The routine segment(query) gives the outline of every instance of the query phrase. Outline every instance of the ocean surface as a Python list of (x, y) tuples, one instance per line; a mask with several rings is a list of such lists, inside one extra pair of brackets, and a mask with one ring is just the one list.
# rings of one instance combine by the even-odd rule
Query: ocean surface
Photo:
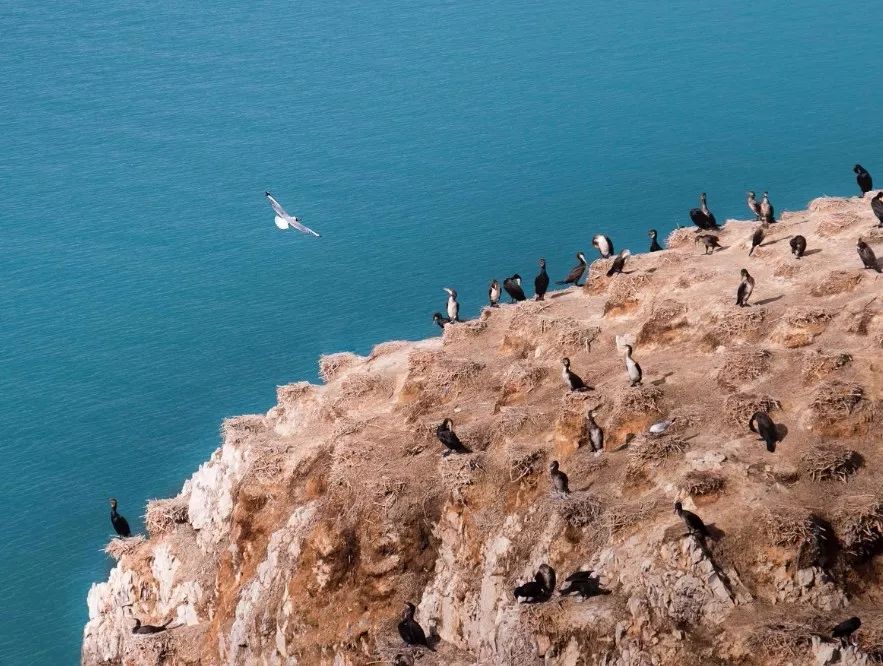
[[(746, 216), (745, 190), (769, 191), (777, 210), (801, 208), (815, 195), (856, 193), (852, 165), (859, 161), (883, 182), (879, 26), (862, 5), (821, 2), (553, 1), (300, 0), (246, 3), (6, 1), (0, 5), (0, 536), (3, 601), (0, 616), (0, 665), (77, 663), (89, 585), (105, 578), (113, 563), (101, 551), (111, 533), (107, 499), (118, 497), (121, 511), (139, 531), (146, 499), (172, 495), (217, 445), (221, 418), (270, 408), (276, 385), (315, 377), (318, 355), (343, 350), (365, 353), (377, 342), (437, 335), (430, 314), (445, 307), (444, 286), (458, 289), (464, 315), (475, 316), (485, 301), (488, 281), (520, 272), (531, 286), (538, 256), (546, 257), (553, 279), (565, 276), (580, 248), (592, 258), (591, 234), (604, 231), (618, 247), (646, 250), (648, 227), (664, 236), (687, 217), (703, 189), (718, 220)], [(319, 239), (278, 231), (263, 195), (265, 188), (323, 236)]]

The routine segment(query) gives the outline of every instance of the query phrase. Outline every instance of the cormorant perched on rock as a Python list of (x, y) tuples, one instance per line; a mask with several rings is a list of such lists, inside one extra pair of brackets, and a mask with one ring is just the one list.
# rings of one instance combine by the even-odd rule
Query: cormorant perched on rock
[(805, 252), (807, 243), (805, 237), (801, 235), (795, 235), (789, 242), (792, 253), (796, 258), (801, 258)]
[(769, 200), (768, 193), (764, 191), (760, 205), (760, 216), (762, 221), (766, 223), (775, 222), (774, 212), (774, 208)]
[(599, 252), (602, 258), (607, 258), (613, 255), (614, 249), (612, 242), (608, 237), (602, 234), (598, 234), (593, 237), (592, 244)]
[(526, 300), (526, 296), (521, 285), (522, 278), (518, 273), (504, 280), (503, 287), (510, 297), (512, 303)]
[(451, 453), (467, 453), (471, 452), (460, 440), (452, 428), (453, 424), (451, 418), (447, 418), (436, 428), (436, 435), (439, 440), (447, 449), (443, 454), (445, 456)]
[(540, 301), (544, 300), (545, 293), (547, 292), (550, 280), (546, 270), (546, 262), (544, 258), (539, 259), (539, 266), (540, 270), (534, 281), (536, 300)]
[(110, 516), (112, 524), (118, 536), (126, 538), (131, 537), (131, 531), (127, 520), (117, 512), (117, 501), (114, 497), (109, 500), (111, 508)]
[(172, 621), (171, 619), (161, 625), (156, 625), (142, 624), (138, 618), (134, 618), (135, 625), (132, 629), (132, 634), (153, 634), (160, 633), (166, 630), (168, 626)]
[(657, 231), (654, 229), (650, 229), (648, 235), (651, 240), (649, 251), (652, 252), (662, 251), (664, 248), (658, 243), (657, 238)]
[(704, 255), (705, 254), (713, 253), (716, 248), (720, 248), (719, 240), (717, 236), (709, 234), (705, 234), (694, 237), (694, 242), (702, 242), (705, 247)]
[(681, 502), (679, 501), (674, 504), (675, 511), (685, 524), (690, 534), (701, 537), (706, 537), (709, 535), (708, 530), (704, 523), (696, 514), (684, 509)]
[(701, 230), (712, 230), (718, 228), (715, 217), (710, 211), (707, 206), (706, 199), (706, 193), (700, 193), (700, 207), (689, 210), (689, 216), (692, 222)]
[(779, 436), (775, 425), (769, 415), (764, 411), (756, 411), (751, 417), (749, 421), (749, 429), (753, 432), (759, 434), (766, 444), (767, 449), (770, 453), (775, 451), (776, 444), (779, 440)]
[(863, 195), (872, 190), (873, 189), (872, 178), (869, 172), (857, 163), (853, 168), (853, 170), (856, 175), (856, 181)]
[(549, 473), (553, 490), (559, 495), (565, 497), (569, 495), (568, 477), (565, 473), (559, 470), (559, 462), (554, 460), (549, 465)]
[(490, 307), (499, 307), (499, 301), (501, 293), (501, 288), (499, 283), (495, 278), (490, 284), (488, 294)]
[(761, 211), (760, 204), (756, 201), (755, 194), (752, 190), (747, 193), (747, 204), (749, 208), (755, 216), (755, 220), (757, 221), (761, 220)]
[(598, 452), (603, 451), (604, 437), (604, 432), (594, 419), (594, 415), (590, 409), (586, 416), (586, 420), (589, 439), (593, 451)]
[(737, 299), (736, 304), (741, 307), (744, 307), (748, 305), (748, 300), (752, 292), (755, 284), (754, 278), (749, 274), (747, 270), (743, 268), (740, 272), (741, 276), (741, 281), (737, 290)]
[(860, 238), (859, 237), (857, 244), (857, 251), (864, 265), (864, 268), (874, 270), (879, 273), (882, 272), (878, 264), (876, 256), (871, 247)]
[(573, 284), (576, 286), (580, 286), (579, 281), (582, 277), (587, 267), (587, 262), (585, 256), (581, 251), (576, 254), (579, 263), (571, 269), (565, 279), (555, 283), (560, 285), (567, 284)]
[(611, 594), (609, 590), (605, 590), (600, 587), (600, 579), (591, 571), (577, 571), (566, 578), (559, 591), (561, 595), (578, 594), (584, 598), (588, 598), (594, 596)]
[(752, 243), (751, 247), (749, 251), (749, 256), (752, 255), (755, 248), (761, 245), (765, 237), (765, 232), (762, 225), (756, 228), (752, 236)]
[(640, 385), (642, 380), (642, 370), (639, 364), (633, 360), (632, 355), (633, 348), (629, 345), (625, 345), (625, 363), (631, 387), (632, 386)]
[(872, 198), (871, 203), (872, 210), (878, 220), (878, 226), (883, 228), (883, 189)]
[(406, 602), (402, 614), (402, 618), (398, 625), (398, 630), (403, 641), (408, 645), (418, 645), (430, 648), (424, 631), (414, 618), (416, 608), (414, 604), (410, 602)]
[(607, 272), (607, 276), (609, 277), (622, 272), (625, 265), (626, 258), (631, 255), (628, 249), (621, 251), (617, 257), (614, 260), (610, 268)]
[(842, 644), (846, 643), (851, 635), (861, 627), (861, 620), (857, 617), (852, 617), (835, 626), (832, 630), (831, 634), (833, 639), (839, 639)]
[(562, 372), (562, 376), (570, 391), (579, 391), (581, 392), (589, 390), (589, 388), (582, 379), (569, 368), (571, 364), (570, 359), (565, 357), (561, 362), (563, 367)]
[(444, 291), (448, 293), (447, 312), (448, 317), (451, 323), (459, 321), (459, 304), (457, 300), (457, 294), (456, 290), (449, 288), (443, 288)]
[(434, 323), (438, 325), (443, 330), (445, 325), (450, 323), (450, 319), (444, 316), (438, 312), (433, 313), (433, 319)]
[(534, 603), (548, 600), (554, 591), (556, 583), (556, 575), (554, 570), (548, 564), (542, 564), (534, 575), (534, 580), (526, 583), (515, 588), (513, 592), (515, 599), (519, 602)]

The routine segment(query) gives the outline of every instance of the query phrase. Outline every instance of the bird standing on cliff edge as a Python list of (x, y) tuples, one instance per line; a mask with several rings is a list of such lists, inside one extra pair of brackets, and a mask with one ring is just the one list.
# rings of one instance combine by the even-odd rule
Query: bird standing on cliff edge
[(872, 178), (869, 172), (865, 169), (860, 164), (856, 164), (853, 168), (853, 170), (856, 175), (856, 181), (863, 195), (872, 190), (873, 188)]
[(129, 525), (126, 519), (117, 512), (117, 500), (114, 498), (109, 499), (111, 510), (110, 514), (111, 522), (118, 536), (125, 538), (131, 537), (131, 533)]
[(410, 602), (405, 602), (401, 620), (398, 624), (398, 630), (403, 641), (408, 645), (418, 645), (430, 648), (424, 630), (414, 618), (416, 608), (414, 604)]

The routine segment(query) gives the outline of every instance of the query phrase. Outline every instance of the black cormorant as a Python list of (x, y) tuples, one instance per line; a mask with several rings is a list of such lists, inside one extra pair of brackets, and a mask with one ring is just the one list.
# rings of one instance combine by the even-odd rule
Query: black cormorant
[(565, 497), (569, 495), (568, 477), (565, 473), (559, 470), (559, 462), (554, 460), (549, 465), (549, 471), (552, 487), (556, 494)]
[(459, 321), (459, 304), (457, 300), (457, 294), (456, 290), (449, 288), (443, 288), (444, 291), (448, 293), (447, 312), (448, 317), (451, 323)]
[(857, 163), (853, 168), (853, 170), (856, 175), (856, 181), (863, 195), (872, 190), (873, 188), (872, 178), (869, 172)]
[(755, 230), (752, 236), (752, 243), (751, 247), (749, 251), (749, 256), (752, 255), (755, 248), (761, 245), (765, 237), (765, 232), (763, 226), (758, 226)]
[(604, 436), (603, 430), (601, 428), (594, 419), (594, 415), (590, 409), (586, 416), (586, 420), (589, 439), (593, 451), (598, 452), (603, 450)]
[(872, 198), (871, 203), (872, 211), (877, 218), (879, 227), (883, 227), (883, 189)]
[(752, 292), (755, 284), (754, 278), (749, 274), (747, 270), (743, 268), (740, 272), (741, 276), (741, 281), (737, 290), (737, 299), (736, 304), (741, 307), (744, 307), (748, 305), (748, 300)]
[(434, 323), (438, 325), (443, 330), (445, 325), (450, 323), (450, 319), (444, 316), (438, 312), (433, 313), (433, 319)]
[(695, 514), (682, 508), (682, 503), (679, 501), (674, 504), (675, 511), (685, 524), (690, 534), (701, 537), (705, 537), (709, 535), (707, 528), (701, 519)]
[(418, 645), (430, 648), (424, 631), (414, 617), (416, 608), (412, 602), (406, 602), (402, 614), (402, 618), (398, 625), (398, 630), (403, 641), (408, 645)]
[(702, 242), (704, 245), (704, 254), (713, 253), (716, 248), (720, 248), (719, 240), (717, 236), (709, 234), (703, 234), (695, 237), (694, 242)]
[(587, 262), (585, 256), (581, 251), (576, 254), (579, 263), (572, 268), (564, 280), (558, 281), (555, 283), (560, 285), (567, 284), (573, 284), (576, 286), (580, 286), (578, 281), (582, 278), (587, 266)]
[(518, 602), (523, 601), (527, 603), (534, 603), (548, 600), (554, 591), (556, 580), (556, 575), (554, 570), (548, 564), (542, 564), (536, 573), (533, 580), (517, 587), (513, 590), (513, 595)]
[(614, 260), (610, 268), (607, 272), (607, 276), (610, 277), (618, 273), (622, 273), (626, 259), (630, 254), (629, 250), (622, 250)]
[(573, 372), (570, 368), (571, 363), (569, 358), (564, 357), (561, 362), (563, 367), (562, 372), (562, 376), (570, 391), (587, 391), (589, 388), (580, 376)]
[(700, 207), (689, 210), (689, 216), (692, 222), (701, 230), (712, 230), (718, 228), (715, 217), (710, 211), (707, 206), (706, 199), (706, 193), (700, 193)]
[(168, 626), (172, 621), (171, 619), (161, 625), (156, 625), (142, 624), (138, 618), (134, 618), (135, 625), (132, 629), (132, 634), (154, 634), (162, 632), (166, 630)]
[(749, 208), (755, 216), (755, 220), (758, 221), (761, 219), (761, 213), (760, 204), (756, 201), (755, 194), (752, 190), (747, 193), (747, 204)]
[(861, 620), (857, 617), (852, 617), (835, 626), (831, 631), (832, 638), (840, 640), (841, 644), (845, 643), (853, 633), (861, 627)]
[(546, 270), (546, 262), (544, 258), (539, 259), (539, 273), (535, 278), (534, 282), (535, 290), (535, 296), (537, 301), (541, 301), (544, 300), (545, 293), (547, 292), (550, 280)]
[(505, 279), (503, 283), (503, 287), (510, 297), (512, 303), (526, 300), (526, 296), (521, 285), (521, 276), (517, 274)]
[(490, 307), (498, 307), (501, 293), (501, 289), (499, 283), (495, 278), (490, 284), (488, 292), (489, 302)]
[(749, 421), (749, 429), (753, 432), (757, 433), (765, 441), (768, 452), (775, 452), (776, 444), (779, 440), (779, 436), (775, 425), (769, 415), (764, 411), (756, 411), (751, 417)]
[(767, 192), (764, 192), (760, 204), (760, 212), (761, 220), (766, 223), (775, 222), (774, 209), (769, 199)]
[(871, 247), (860, 238), (859, 237), (857, 244), (857, 251), (864, 265), (864, 268), (874, 270), (879, 273), (882, 272), (878, 264), (876, 256)]
[(801, 235), (795, 235), (789, 242), (792, 253), (796, 258), (801, 258), (805, 252), (807, 243), (805, 237)]
[(131, 531), (127, 520), (117, 512), (117, 501), (114, 497), (109, 500), (111, 508), (110, 516), (112, 524), (118, 536), (126, 538), (131, 536)]
[(443, 455), (448, 455), (453, 452), (458, 453), (469, 453), (470, 451), (460, 440), (452, 428), (453, 424), (451, 418), (446, 418), (436, 429), (436, 435), (439, 440), (447, 449)]
[(650, 229), (648, 235), (651, 240), (649, 251), (652, 252), (662, 251), (664, 248), (658, 243), (657, 238), (657, 231), (654, 229)]

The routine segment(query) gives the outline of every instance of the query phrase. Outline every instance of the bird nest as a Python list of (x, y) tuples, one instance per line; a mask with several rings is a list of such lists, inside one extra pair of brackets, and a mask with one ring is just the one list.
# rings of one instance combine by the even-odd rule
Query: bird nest
[(691, 227), (689, 228), (677, 228), (670, 233), (666, 240), (666, 247), (672, 249), (682, 247), (688, 247), (692, 246), (697, 235), (698, 227)]
[(507, 344), (514, 347), (519, 343), (524, 347), (535, 348), (539, 343), (558, 354), (584, 351), (588, 352), (600, 333), (600, 328), (587, 325), (585, 321), (578, 320), (571, 317), (548, 317), (539, 312), (532, 311), (525, 308), (519, 308), (513, 316), (507, 332)]
[(813, 393), (810, 404), (810, 425), (815, 431), (832, 436), (856, 434), (864, 431), (872, 424), (879, 409), (868, 408), (869, 403), (865, 396), (864, 388), (857, 384), (834, 380), (822, 383)]
[(696, 268), (688, 268), (685, 272), (678, 277), (675, 283), (676, 288), (687, 289), (696, 285), (701, 285), (709, 283), (716, 277), (717, 273)]
[(511, 482), (517, 482), (537, 474), (542, 470), (545, 456), (545, 451), (540, 449), (526, 449), (517, 447), (509, 450), (509, 478)]
[(838, 236), (861, 222), (861, 218), (853, 213), (849, 213), (837, 212), (830, 215), (818, 223), (816, 231), (819, 236), (830, 238), (831, 237)]
[(603, 278), (611, 281), (607, 291), (607, 300), (604, 305), (603, 314), (606, 315), (612, 312), (629, 310), (639, 302), (638, 294), (652, 281), (647, 273), (618, 274), (610, 278)]
[(674, 455), (681, 454), (688, 448), (689, 444), (686, 440), (668, 435), (658, 437), (644, 436), (638, 438), (629, 446), (629, 466), (642, 468), (649, 464), (657, 464)]
[(672, 338), (675, 331), (687, 326), (687, 321), (684, 316), (688, 310), (684, 304), (667, 298), (654, 306), (650, 316), (646, 319), (638, 333), (636, 339), (638, 344), (660, 344)]
[(516, 362), (509, 366), (502, 379), (498, 404), (503, 405), (513, 398), (518, 396), (523, 397), (540, 385), (546, 374), (544, 369), (526, 362)]
[(819, 297), (839, 294), (851, 291), (860, 283), (863, 277), (861, 273), (844, 271), (832, 271), (826, 276), (813, 284), (810, 288), (810, 294), (814, 296)]
[(812, 643), (813, 636), (819, 633), (822, 620), (814, 614), (802, 617), (800, 611), (794, 609), (787, 619), (779, 619), (762, 624), (751, 632), (746, 640), (747, 646), (755, 655), (761, 654), (766, 657), (765, 663), (783, 663), (787, 662), (804, 663)]
[(104, 547), (104, 552), (116, 560), (120, 560), (124, 556), (135, 552), (146, 540), (145, 536), (140, 534), (131, 537), (123, 538), (114, 538)]
[(483, 334), (489, 326), (485, 318), (481, 318), (464, 322), (460, 322), (445, 326), (443, 332), (443, 341), (445, 345), (452, 344), (460, 341), (473, 339)]
[(759, 395), (740, 393), (736, 393), (727, 396), (724, 402), (724, 407), (728, 421), (735, 426), (746, 427), (752, 415), (758, 411), (769, 412), (781, 408), (780, 402), (768, 395)]
[(739, 309), (739, 310), (726, 313), (720, 313), (712, 315), (708, 330), (701, 339), (701, 343), (704, 348), (712, 350), (723, 344), (736, 339), (742, 342), (750, 342), (755, 341), (761, 337), (764, 322), (766, 318), (766, 311), (762, 309)]
[(578, 528), (582, 528), (593, 524), (604, 511), (604, 506), (598, 497), (591, 494), (570, 495), (567, 499), (557, 504), (557, 509), (559, 513), (566, 522), (573, 527)]
[(858, 453), (835, 444), (824, 444), (811, 449), (802, 457), (800, 465), (801, 471), (815, 481), (836, 481), (845, 482), (861, 465), (862, 460)]
[(319, 374), (324, 383), (329, 383), (342, 373), (365, 362), (365, 358), (350, 352), (343, 352), (327, 355), (322, 355), (319, 360)]
[(784, 505), (767, 507), (760, 515), (760, 526), (770, 543), (779, 546), (793, 546), (807, 541), (811, 536), (814, 523), (813, 517), (810, 512), (802, 508)]
[(724, 360), (717, 372), (717, 380), (720, 385), (729, 386), (735, 381), (751, 381), (768, 372), (770, 368), (772, 355), (768, 350), (749, 347), (729, 352), (724, 356)]
[(845, 499), (835, 515), (834, 522), (841, 547), (854, 561), (865, 561), (877, 553), (883, 546), (883, 502), (878, 495), (866, 495)]
[(791, 310), (784, 316), (784, 323), (789, 326), (806, 328), (809, 327), (824, 329), (824, 324), (834, 318), (836, 313), (830, 310), (822, 308), (804, 307)]
[(692, 470), (685, 474), (678, 484), (679, 488), (683, 494), (691, 496), (705, 496), (719, 492), (725, 486), (725, 479), (723, 475), (717, 472), (709, 470)]
[(156, 499), (148, 501), (145, 516), (145, 525), (151, 536), (165, 534), (172, 531), (177, 524), (186, 523), (189, 518), (188, 513), (189, 495), (179, 495), (173, 498), (165, 499)]
[(804, 381), (808, 383), (814, 383), (826, 377), (835, 371), (840, 369), (851, 363), (852, 359), (851, 355), (845, 352), (835, 353), (826, 353), (819, 350), (805, 354), (803, 361), (803, 367), (802, 372)]

